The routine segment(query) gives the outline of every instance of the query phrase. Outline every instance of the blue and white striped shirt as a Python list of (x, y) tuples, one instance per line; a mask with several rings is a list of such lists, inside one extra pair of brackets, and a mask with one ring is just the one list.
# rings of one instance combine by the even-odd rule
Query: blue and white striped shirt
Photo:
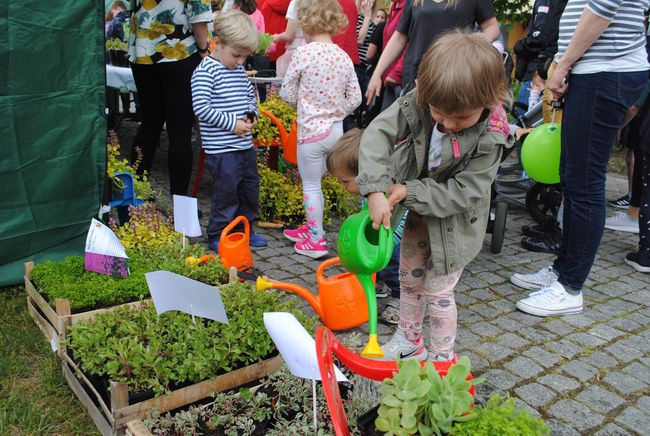
[(237, 121), (243, 119), (247, 111), (253, 111), (257, 114), (258, 110), (253, 87), (246, 75), (244, 68), (240, 66), (234, 69), (229, 69), (220, 62), (207, 55), (194, 71), (191, 82), (193, 109), (195, 114), (199, 121), (202, 144), (206, 154), (214, 154), (249, 149), (253, 146), (251, 134), (247, 134), (244, 139), (234, 133)]
[(587, 9), (594, 14), (611, 22), (599, 39), (592, 45), (572, 67), (572, 74), (588, 74), (598, 72), (627, 72), (648, 70), (648, 64), (645, 51), (645, 38), (644, 13), (650, 6), (650, 0), (569, 0), (560, 20), (558, 46), (558, 50), (555, 60), (559, 60), (566, 50), (584, 10)]

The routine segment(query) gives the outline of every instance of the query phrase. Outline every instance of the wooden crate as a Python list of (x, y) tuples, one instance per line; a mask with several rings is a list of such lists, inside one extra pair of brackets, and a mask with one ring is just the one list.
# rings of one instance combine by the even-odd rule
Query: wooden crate
[[(75, 324), (79, 322), (91, 319), (100, 313), (108, 312), (123, 306), (137, 306), (144, 303), (140, 301), (74, 314), (71, 313), (71, 309), (70, 302), (65, 299), (56, 299), (54, 310), (45, 299), (37, 290), (31, 281), (31, 274), (35, 266), (34, 262), (26, 262), (24, 279), (27, 296), (27, 305), (29, 313), (37, 325), (44, 334), (47, 340), (51, 345), (53, 350), (61, 356), (65, 353), (63, 344), (68, 326)], [(231, 268), (229, 272), (229, 283), (234, 283), (238, 281), (236, 268)]]
[[(131, 421), (127, 422), (125, 432), (126, 436), (153, 436), (153, 435), (143, 422), (143, 420), (138, 418)], [(250, 392), (254, 393), (263, 385), (259, 384), (250, 388)], [(233, 395), (238, 397), (239, 393), (238, 392)], [(200, 407), (205, 407), (211, 403), (206, 404)]]
[(232, 389), (259, 379), (278, 370), (283, 362), (281, 356), (277, 356), (247, 367), (241, 368), (205, 381), (199, 382), (163, 395), (133, 404), (129, 404), (128, 384), (121, 382), (110, 382), (110, 400), (108, 405), (84, 374), (67, 354), (63, 354), (62, 368), (64, 376), (72, 390), (82, 403), (103, 435), (115, 435), (130, 434), (136, 436), (151, 434), (142, 423), (141, 419), (149, 415), (154, 407), (160, 413), (164, 413), (174, 409), (182, 407), (203, 399), (214, 393)]

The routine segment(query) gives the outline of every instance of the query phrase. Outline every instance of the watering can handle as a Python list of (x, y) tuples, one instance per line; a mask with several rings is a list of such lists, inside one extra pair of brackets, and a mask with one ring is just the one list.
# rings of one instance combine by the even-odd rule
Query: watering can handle
[(260, 113), (261, 113), (271, 119), (271, 120), (276, 126), (279, 132), (281, 137), (281, 141), (283, 142), (284, 140), (288, 135), (288, 133), (285, 128), (281, 121), (273, 114), (270, 112), (263, 109), (260, 109)]
[(340, 264), (340, 259), (339, 257), (335, 257), (326, 260), (319, 265), (316, 271), (316, 275), (319, 277), (324, 276), (324, 270), (328, 267), (338, 264)]
[(244, 225), (244, 232), (246, 235), (250, 235), (250, 228), (249, 223), (245, 216), (239, 216), (232, 221), (229, 225), (225, 227), (221, 234), (220, 239), (220, 243), (224, 241), (228, 233), (233, 230), (236, 225), (243, 221)]
[(381, 260), (385, 259), (387, 254), (390, 238), (392, 238), (392, 233), (393, 235), (392, 229), (387, 229), (384, 225), (380, 225), (379, 231), (378, 242), (378, 251), (377, 260)]

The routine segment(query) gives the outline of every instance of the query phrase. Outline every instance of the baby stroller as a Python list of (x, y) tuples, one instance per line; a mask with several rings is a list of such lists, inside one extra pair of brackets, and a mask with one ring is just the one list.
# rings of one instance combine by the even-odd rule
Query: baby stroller
[[(497, 254), (501, 252), (504, 238), (508, 207), (508, 200), (524, 204), (528, 212), (535, 221), (541, 224), (547, 223), (550, 219), (555, 220), (561, 203), (562, 196), (558, 185), (548, 185), (536, 182), (527, 176), (518, 159), (516, 163), (505, 163), (512, 151), (520, 148), (522, 143), (517, 143), (512, 147), (503, 151), (502, 162), (495, 181), (492, 185), (492, 197), (490, 215), (486, 232), (493, 234), (490, 247), (492, 253)], [(540, 102), (515, 120), (514, 124), (523, 128), (535, 128), (543, 123), (542, 103)]]

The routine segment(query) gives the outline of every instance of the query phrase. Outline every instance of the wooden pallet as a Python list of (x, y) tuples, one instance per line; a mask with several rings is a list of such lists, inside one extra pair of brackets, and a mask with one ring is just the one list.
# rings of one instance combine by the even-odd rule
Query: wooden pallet
[(84, 406), (103, 435), (115, 435), (130, 434), (137, 436), (150, 434), (141, 420), (150, 414), (153, 408), (162, 413), (191, 404), (207, 397), (213, 393), (233, 389), (264, 377), (278, 370), (283, 362), (280, 355), (255, 364), (229, 372), (211, 379), (194, 384), (151, 399), (129, 405), (129, 398), (128, 385), (122, 382), (110, 382), (110, 400), (108, 405), (84, 374), (67, 354), (63, 354), (62, 368), (64, 376), (72, 390)]
[[(79, 322), (91, 319), (98, 314), (112, 311), (119, 307), (128, 306), (137, 306), (149, 301), (149, 300), (133, 302), (101, 309), (72, 314), (70, 303), (67, 299), (56, 299), (54, 310), (40, 293), (36, 289), (31, 280), (31, 274), (35, 266), (34, 262), (26, 262), (24, 279), (27, 296), (27, 305), (29, 313), (50, 344), (52, 348), (61, 358), (65, 352), (64, 341), (68, 327)], [(236, 269), (232, 268), (229, 272), (229, 283), (233, 283), (238, 282), (237, 273)]]
[[(143, 421), (143, 420), (138, 418), (131, 421), (127, 422), (125, 432), (126, 436), (154, 436), (151, 432), (146, 426)], [(250, 392), (254, 393), (263, 385), (259, 384), (250, 388)], [(207, 403), (199, 407), (206, 407), (213, 403)], [(239, 396), (239, 391), (233, 395), (235, 397)]]

